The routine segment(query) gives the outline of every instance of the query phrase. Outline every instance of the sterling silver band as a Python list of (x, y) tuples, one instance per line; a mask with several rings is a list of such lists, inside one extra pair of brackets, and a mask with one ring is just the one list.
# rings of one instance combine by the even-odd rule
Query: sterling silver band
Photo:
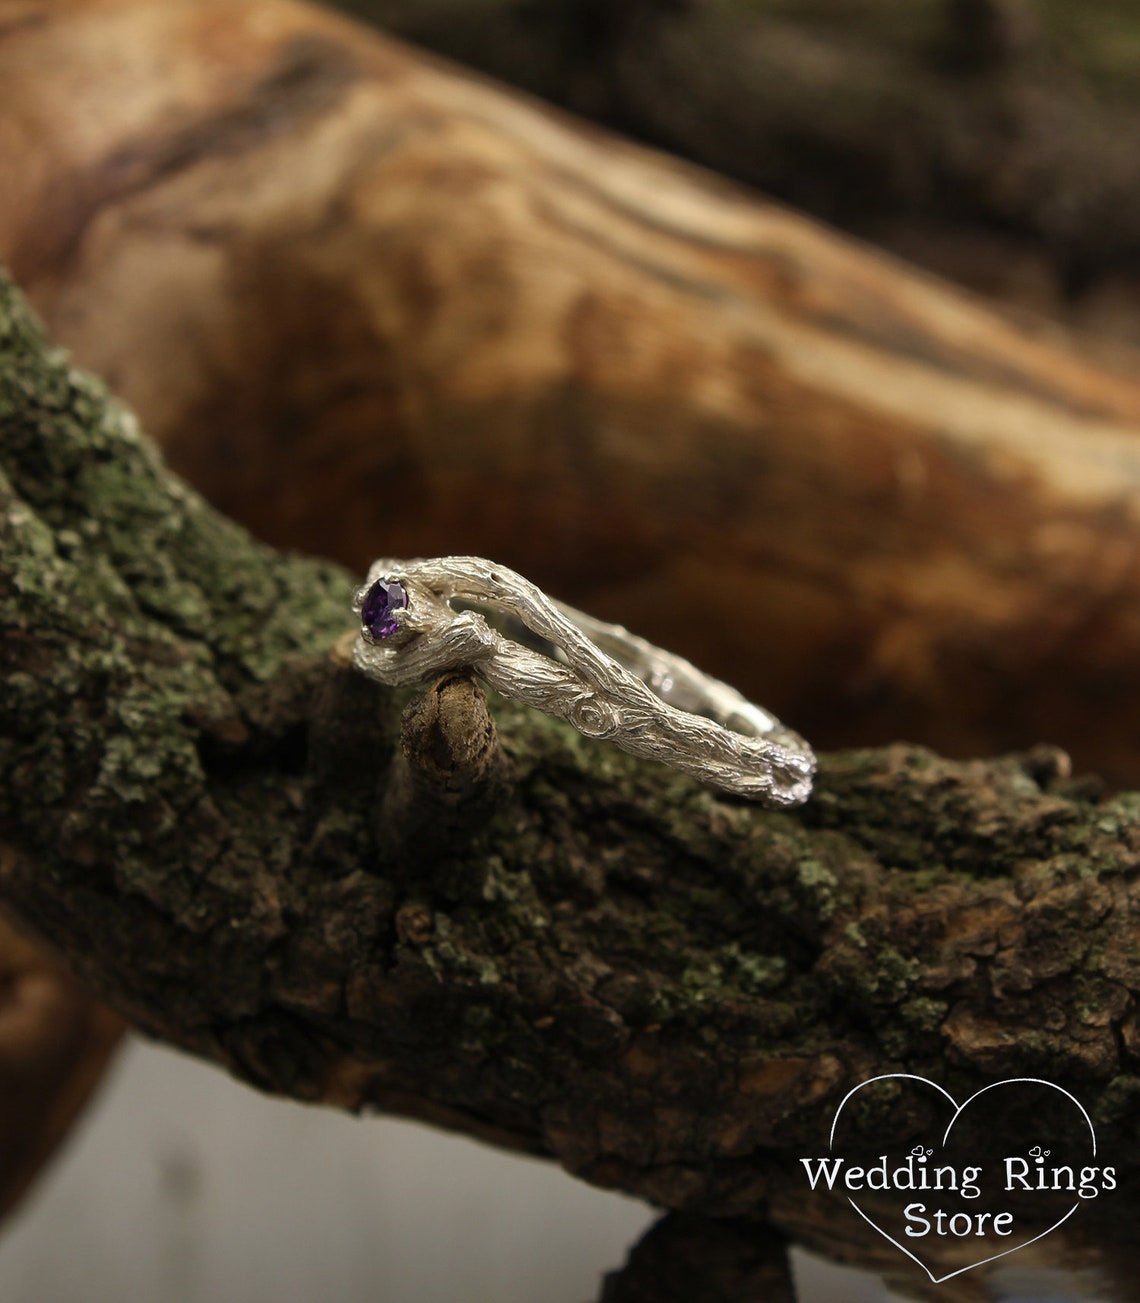
[(774, 806), (798, 805), (809, 797), (815, 765), (813, 751), (801, 737), (727, 685), (616, 625), (604, 623), (550, 598), (515, 571), (474, 556), (411, 560), (379, 559), (371, 566), (366, 583), (356, 593), (353, 609), (362, 615), (362, 630), (354, 645), (353, 662), (360, 671), (390, 687), (409, 686), (451, 669), (469, 667), (499, 693), (573, 724), (586, 737), (605, 739), (635, 755), (661, 761), (726, 790)]

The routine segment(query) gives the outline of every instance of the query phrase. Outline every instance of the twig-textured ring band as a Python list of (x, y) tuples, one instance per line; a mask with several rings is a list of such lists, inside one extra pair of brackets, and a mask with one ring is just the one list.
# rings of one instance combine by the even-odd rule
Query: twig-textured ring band
[(632, 754), (661, 761), (726, 790), (775, 806), (796, 805), (809, 797), (816, 758), (803, 739), (727, 685), (618, 626), (599, 621), (549, 597), (515, 571), (474, 556), (410, 560), (376, 560), (353, 603), (362, 620), (353, 655), (356, 668), (389, 687), (409, 686), (451, 669), (468, 667), (502, 694), (568, 722), (588, 737), (606, 739)]

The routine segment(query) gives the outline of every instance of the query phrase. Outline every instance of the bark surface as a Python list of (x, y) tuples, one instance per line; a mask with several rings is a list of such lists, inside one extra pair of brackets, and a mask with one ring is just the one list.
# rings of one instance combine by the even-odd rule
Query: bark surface
[[(928, 1074), (956, 1093), (1006, 1075), (1041, 1075), (1075, 1090), (1126, 1161), (1132, 1153), (1140, 974), (1135, 942), (1140, 796), (1099, 797), (1053, 750), (958, 764), (907, 745), (824, 757), (817, 795), (798, 813), (758, 811), (505, 702), (489, 707), (466, 678), (451, 676), (409, 704), (344, 667), (351, 575), (333, 566), (274, 552), (220, 517), (168, 471), (129, 415), (47, 342), (8, 283), (0, 291), (0, 671), (0, 892), (105, 996), (141, 1028), (223, 1064), (258, 1087), (349, 1108), (382, 1107), (555, 1158), (576, 1174), (677, 1208), (756, 1213), (783, 1158), (819, 1141), (839, 1097), (863, 1078), (896, 1069)], [(903, 1101), (873, 1119), (900, 1139), (930, 1120)]]

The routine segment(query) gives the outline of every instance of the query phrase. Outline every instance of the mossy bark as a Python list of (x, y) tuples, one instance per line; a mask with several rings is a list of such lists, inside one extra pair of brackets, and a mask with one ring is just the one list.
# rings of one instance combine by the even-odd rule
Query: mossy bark
[[(491, 706), (465, 676), (452, 676), (412, 703), (357, 677), (343, 660), (352, 576), (333, 566), (271, 551), (216, 514), (168, 472), (127, 413), (47, 342), (10, 283), (0, 287), (0, 623), (0, 890), (8, 903), (65, 954), (91, 985), (148, 1032), (217, 1061), (257, 1086), (309, 1100), (403, 1112), (556, 1158), (577, 1174), (672, 1206), (752, 1213), (763, 1203), (773, 1157), (818, 1141), (841, 1093), (871, 1074), (906, 1069), (962, 1091), (1002, 1075), (1037, 1074), (1076, 1089), (1099, 1122), (1126, 1125), (1136, 1096), (1140, 959), (1134, 940), (1140, 795), (1101, 798), (1051, 751), (959, 764), (907, 745), (824, 757), (814, 799), (799, 813), (759, 811), (504, 701)], [(920, 1118), (886, 1119), (900, 1137)]]

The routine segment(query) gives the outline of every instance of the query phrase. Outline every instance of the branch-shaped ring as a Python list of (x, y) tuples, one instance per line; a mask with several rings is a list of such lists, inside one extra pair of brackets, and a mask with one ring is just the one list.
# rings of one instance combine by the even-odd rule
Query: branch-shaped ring
[(408, 686), (454, 668), (469, 667), (499, 693), (567, 721), (587, 737), (607, 739), (632, 754), (663, 762), (728, 791), (776, 806), (798, 805), (809, 796), (816, 759), (804, 739), (730, 687), (619, 626), (599, 621), (551, 598), (515, 571), (474, 556), (421, 560), (377, 559), (355, 597), (354, 608), (361, 616), (361, 630), (354, 647), (354, 665), (387, 686)]

